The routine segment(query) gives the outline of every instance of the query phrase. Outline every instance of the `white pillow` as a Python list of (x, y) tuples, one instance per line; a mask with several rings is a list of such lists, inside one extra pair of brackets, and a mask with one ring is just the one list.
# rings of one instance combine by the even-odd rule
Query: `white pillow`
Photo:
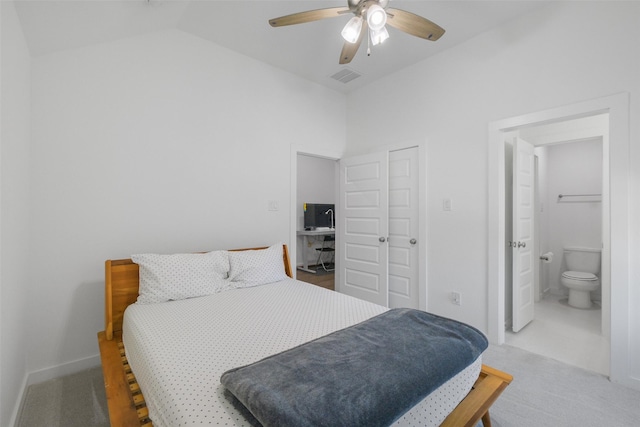
[(229, 257), (230, 269), (229, 278), (233, 283), (235, 288), (261, 285), (275, 282), (283, 280), (288, 277), (285, 272), (283, 258), (283, 244), (276, 244), (266, 249), (258, 250), (236, 251), (229, 251)]
[(227, 251), (215, 251), (201, 254), (174, 254), (170, 255), (150, 254), (142, 254), (132, 255), (132, 261), (139, 265), (139, 295), (136, 303), (143, 304), (150, 304), (196, 297), (216, 293), (228, 283), (229, 262)]

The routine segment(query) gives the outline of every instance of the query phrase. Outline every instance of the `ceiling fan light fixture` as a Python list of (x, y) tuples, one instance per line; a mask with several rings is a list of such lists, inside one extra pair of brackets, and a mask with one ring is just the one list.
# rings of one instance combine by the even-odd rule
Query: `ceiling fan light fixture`
[(372, 45), (376, 46), (377, 45), (384, 42), (385, 40), (389, 38), (389, 34), (385, 26), (381, 30), (373, 31), (375, 30), (370, 30), (370, 35), (372, 43)]
[(363, 20), (361, 16), (355, 16), (349, 20), (349, 21), (342, 30), (341, 34), (345, 41), (349, 43), (354, 43), (358, 40), (361, 30), (362, 30)]
[(387, 23), (396, 29), (413, 36), (432, 41), (438, 40), (445, 32), (443, 28), (423, 17), (400, 9), (387, 9), (390, 0), (347, 0), (347, 6), (309, 10), (275, 18), (268, 21), (272, 27), (279, 27), (306, 23), (331, 18), (341, 17), (347, 14), (353, 14), (353, 16), (342, 29), (341, 34), (345, 41), (339, 57), (339, 64), (347, 64), (351, 62), (359, 49), (366, 33), (367, 39), (367, 51), (370, 52), (370, 46), (382, 43), (390, 36), (385, 27)]
[(373, 30), (376, 31), (383, 29), (387, 21), (387, 17), (386, 12), (379, 4), (374, 4), (369, 6), (366, 12), (368, 26)]

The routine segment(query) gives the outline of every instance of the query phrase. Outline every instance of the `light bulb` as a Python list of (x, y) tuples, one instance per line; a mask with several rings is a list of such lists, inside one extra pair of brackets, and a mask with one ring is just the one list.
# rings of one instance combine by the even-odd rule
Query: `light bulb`
[(346, 24), (341, 33), (343, 38), (350, 43), (354, 43), (358, 40), (362, 27), (363, 20), (361, 16), (356, 16), (351, 18), (347, 24)]
[(385, 11), (382, 7), (377, 4), (373, 4), (368, 8), (366, 12), (368, 25), (372, 30), (377, 31), (382, 29), (385, 25), (387, 20), (387, 16)]
[(374, 46), (379, 44), (383, 42), (387, 39), (389, 38), (389, 34), (386, 28), (384, 26), (381, 30), (377, 30), (377, 31), (372, 30), (370, 31), (370, 35), (372, 43)]

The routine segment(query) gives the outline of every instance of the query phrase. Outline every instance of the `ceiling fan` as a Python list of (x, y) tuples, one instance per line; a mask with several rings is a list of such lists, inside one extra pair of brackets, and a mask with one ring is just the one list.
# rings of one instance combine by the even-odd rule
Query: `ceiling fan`
[(313, 10), (292, 14), (269, 20), (269, 24), (273, 27), (278, 27), (304, 23), (342, 16), (350, 13), (355, 14), (341, 32), (345, 42), (340, 57), (339, 64), (346, 64), (352, 61), (364, 37), (367, 32), (374, 47), (388, 38), (389, 34), (385, 26), (387, 24), (411, 35), (435, 42), (444, 34), (445, 30), (436, 24), (418, 15), (402, 10), (388, 7), (389, 0), (347, 0), (348, 6), (344, 7), (337, 7)]

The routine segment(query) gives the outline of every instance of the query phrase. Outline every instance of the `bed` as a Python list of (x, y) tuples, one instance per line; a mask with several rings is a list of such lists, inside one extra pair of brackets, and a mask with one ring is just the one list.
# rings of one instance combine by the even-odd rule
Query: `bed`
[[(251, 366), (309, 344), (373, 320), (387, 313), (388, 309), (337, 293), (293, 280), (287, 248), (284, 244), (279, 254), (283, 279), (261, 286), (252, 286), (164, 304), (134, 305), (142, 292), (140, 288), (140, 267), (130, 259), (105, 261), (105, 330), (98, 334), (111, 426), (153, 426), (156, 419), (156, 426), (181, 424), (180, 417), (194, 417), (192, 423), (187, 420), (184, 424), (260, 425), (256, 419), (220, 382), (220, 374), (237, 367)], [(442, 426), (475, 426), (480, 419), (485, 426), (490, 426), (489, 408), (511, 381), (512, 376), (482, 364), (479, 358), (409, 410), (394, 425), (411, 425), (422, 423), (420, 417), (437, 406), (434, 416)], [(207, 334), (184, 327), (203, 320), (214, 325), (223, 333), (208, 340), (216, 343), (205, 345)], [(265, 252), (272, 247), (232, 250), (233, 256)], [(187, 310), (174, 318), (173, 310)], [(283, 304), (288, 310), (272, 309)], [(152, 397), (144, 398), (141, 388)], [(143, 331), (142, 338), (137, 338), (139, 330)], [(211, 318), (209, 313), (216, 313), (217, 317)], [(290, 300), (282, 300), (283, 294)]]

